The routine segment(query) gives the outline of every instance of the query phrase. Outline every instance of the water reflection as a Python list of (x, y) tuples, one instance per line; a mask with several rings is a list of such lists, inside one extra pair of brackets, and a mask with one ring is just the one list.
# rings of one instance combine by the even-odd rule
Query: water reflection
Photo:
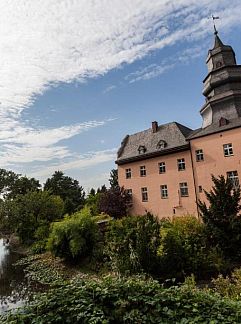
[(0, 239), (0, 313), (5, 311), (22, 305), (27, 298), (28, 293), (27, 292), (27, 283), (24, 277), (24, 273), (23, 268), (14, 266), (14, 263), (18, 261), (21, 257), (21, 255), (11, 250), (8, 244), (2, 239)]

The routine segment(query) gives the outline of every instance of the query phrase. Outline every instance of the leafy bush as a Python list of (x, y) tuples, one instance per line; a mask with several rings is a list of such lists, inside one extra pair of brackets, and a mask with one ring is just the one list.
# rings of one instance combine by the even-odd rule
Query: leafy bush
[(99, 235), (98, 227), (94, 220), (91, 216), (89, 208), (84, 208), (84, 209), (70, 216), (68, 216), (62, 221), (53, 223), (50, 234), (47, 244), (47, 248), (56, 256), (62, 257), (66, 259), (70, 259), (74, 260), (82, 258), (87, 256), (91, 256), (92, 252), (98, 241), (98, 233)]
[(109, 230), (106, 235), (106, 252), (109, 257), (112, 269), (120, 273), (138, 273), (143, 271), (145, 272), (154, 274), (158, 268), (158, 263), (157, 250), (160, 243), (159, 233), (160, 227), (158, 220), (150, 214), (142, 216), (130, 216), (110, 223)]
[(225, 265), (220, 251), (215, 248), (211, 248), (208, 243), (205, 227), (198, 219), (192, 216), (185, 216), (181, 217), (177, 217), (172, 221), (165, 220), (162, 224), (160, 232), (161, 242), (158, 253), (161, 259), (161, 264), (160, 271), (162, 275), (169, 277), (175, 277), (180, 279), (193, 273), (198, 277), (200, 277), (204, 275), (209, 276), (214, 273), (218, 273)]
[(100, 323), (119, 324), (123, 323), (135, 324), (164, 323), (168, 324), (177, 323), (241, 323), (241, 302), (228, 300), (208, 291), (201, 291), (194, 287), (187, 285), (180, 287), (163, 288), (157, 281), (149, 280), (140, 277), (130, 278), (114, 278), (108, 277), (101, 280), (81, 280), (75, 279), (69, 284), (64, 284), (38, 296), (33, 304), (11, 315), (7, 314), (0, 318), (1, 324), (10, 323), (14, 324), (21, 323), (29, 324), (32, 323), (76, 323), (89, 324)]
[(212, 280), (212, 284), (214, 285), (214, 290), (224, 297), (227, 297), (239, 300), (241, 300), (241, 269), (239, 268), (240, 269), (236, 269), (232, 272), (231, 276), (228, 276), (224, 277), (224, 276), (220, 274), (217, 278)]

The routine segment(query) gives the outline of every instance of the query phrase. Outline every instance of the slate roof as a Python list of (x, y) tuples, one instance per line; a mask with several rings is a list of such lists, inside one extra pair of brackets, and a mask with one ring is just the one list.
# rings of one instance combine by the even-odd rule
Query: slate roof
[(239, 117), (240, 118), (229, 119), (227, 125), (219, 126), (219, 122), (214, 123), (202, 129), (203, 128), (200, 128), (191, 132), (187, 138), (187, 140), (189, 140), (200, 137), (209, 135), (220, 132), (228, 130), (235, 128), (241, 127), (241, 118)]
[[(165, 124), (158, 126), (157, 132), (153, 133), (152, 128), (142, 131), (132, 135), (127, 135), (122, 142), (121, 146), (118, 152), (117, 164), (125, 163), (129, 161), (141, 160), (150, 157), (167, 154), (176, 151), (184, 149), (188, 149), (189, 144), (186, 138), (193, 131), (187, 127), (176, 122), (171, 123)], [(138, 149), (141, 146), (145, 146), (146, 152), (140, 155)], [(163, 140), (166, 144), (165, 148), (158, 147), (158, 143)]]

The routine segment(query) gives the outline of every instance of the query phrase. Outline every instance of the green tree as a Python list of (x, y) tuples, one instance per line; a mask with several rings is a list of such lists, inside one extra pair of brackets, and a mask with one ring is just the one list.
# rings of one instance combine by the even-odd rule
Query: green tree
[(65, 176), (63, 172), (61, 171), (56, 171), (52, 176), (51, 178), (48, 178), (44, 186), (44, 190), (49, 190), (52, 194), (60, 196), (63, 200), (65, 205), (65, 213), (66, 213), (70, 214), (79, 210), (83, 207), (85, 199), (85, 193), (82, 186), (80, 186), (78, 181), (68, 176)]
[(38, 180), (17, 174), (12, 171), (9, 171), (4, 169), (0, 169), (0, 193), (3, 198), (13, 199), (15, 197), (19, 194), (25, 194), (29, 191), (37, 191), (39, 190), (41, 186)]
[(118, 170), (116, 169), (112, 169), (110, 173), (110, 180), (109, 178), (110, 187), (113, 188), (119, 187), (118, 180)]
[(130, 201), (130, 197), (124, 189), (125, 188), (116, 187), (115, 188), (111, 188), (105, 192), (100, 193), (98, 204), (98, 207), (99, 211), (109, 215), (110, 216), (117, 219), (127, 215)]
[(88, 208), (83, 208), (82, 210), (70, 216), (65, 217), (62, 221), (57, 222), (53, 223), (47, 245), (48, 249), (56, 256), (62, 257), (68, 260), (76, 260), (84, 257), (91, 256), (94, 248), (97, 244), (99, 237), (99, 232), (98, 227)]
[(227, 256), (233, 256), (239, 254), (239, 250), (241, 246), (241, 222), (239, 214), (241, 209), (240, 202), (240, 188), (234, 188), (233, 183), (229, 179), (225, 179), (224, 176), (216, 177), (212, 176), (212, 180), (214, 184), (210, 192), (204, 192), (209, 203), (208, 207), (205, 202), (199, 201), (198, 205), (200, 210), (202, 219), (208, 230), (211, 241), (215, 244), (220, 246)]
[(22, 242), (29, 244), (33, 242), (36, 238), (35, 234), (40, 232), (39, 228), (44, 227), (46, 231), (44, 235), (46, 239), (48, 235), (48, 228), (50, 223), (62, 217), (64, 208), (64, 204), (62, 200), (59, 196), (55, 196), (51, 194), (47, 191), (37, 191), (33, 192), (29, 192), (24, 195), (18, 195), (12, 200), (7, 200), (2, 202), (0, 210), (0, 218), (5, 221), (6, 226), (9, 230), (14, 231), (18, 234)]

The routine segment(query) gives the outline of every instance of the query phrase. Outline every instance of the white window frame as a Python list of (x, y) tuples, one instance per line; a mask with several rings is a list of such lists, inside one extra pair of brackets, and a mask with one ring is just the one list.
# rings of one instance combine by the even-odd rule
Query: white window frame
[(199, 162), (204, 161), (204, 157), (203, 150), (201, 149), (199, 149), (195, 151), (196, 155), (196, 162)]
[(126, 189), (126, 192), (129, 197), (129, 206), (130, 208), (133, 204), (133, 193), (132, 189)]
[(159, 165), (159, 174), (166, 173), (166, 163), (164, 162), (160, 162)]
[(162, 185), (160, 186), (161, 196), (162, 199), (167, 199), (168, 197), (168, 189), (167, 185)]
[(144, 188), (141, 188), (142, 202), (147, 202), (148, 200), (148, 191), (147, 187), (142, 187)]
[(180, 158), (182, 159), (177, 159), (178, 172), (179, 171), (184, 171), (186, 169), (185, 158)]
[(184, 183), (179, 183), (180, 192), (180, 196), (183, 197), (188, 197), (189, 195), (188, 189), (188, 185), (187, 182), (182, 182)]
[(145, 177), (146, 175), (146, 169), (145, 165), (141, 165), (143, 166), (140, 166), (140, 175), (141, 177)]
[(227, 143), (229, 144), (224, 144), (223, 146), (224, 156), (227, 157), (235, 155), (233, 153), (233, 148), (232, 143)]
[(125, 168), (126, 179), (131, 179), (132, 175), (132, 173), (131, 168), (127, 168), (126, 170)]
[(227, 178), (232, 182), (233, 186), (233, 188), (238, 188), (239, 186), (239, 180), (238, 173), (235, 169), (235, 171), (228, 171), (227, 174)]

